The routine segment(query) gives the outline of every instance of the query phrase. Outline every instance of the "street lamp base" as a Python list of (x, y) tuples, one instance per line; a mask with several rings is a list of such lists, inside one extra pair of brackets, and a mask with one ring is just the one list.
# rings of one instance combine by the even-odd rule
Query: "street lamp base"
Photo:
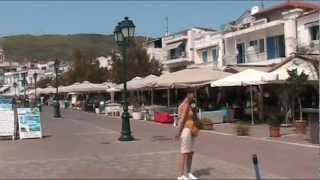
[(134, 137), (130, 134), (121, 134), (121, 136), (117, 139), (120, 141), (134, 141)]
[(56, 114), (55, 113), (54, 118), (61, 118), (61, 115), (60, 114)]
[(55, 103), (54, 108), (54, 118), (61, 118), (60, 106), (59, 103)]

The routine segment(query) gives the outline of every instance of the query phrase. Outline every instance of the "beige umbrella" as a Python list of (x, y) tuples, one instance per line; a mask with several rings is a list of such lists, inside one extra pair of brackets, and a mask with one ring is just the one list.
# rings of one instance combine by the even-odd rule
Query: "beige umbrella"
[(232, 74), (230, 73), (217, 70), (216, 70), (201, 68), (194, 68), (190, 69), (186, 69), (179, 71), (162, 75), (157, 79), (157, 82), (155, 86), (160, 88), (163, 87), (169, 88), (180, 87), (193, 87), (202, 86), (206, 84), (210, 84), (210, 82), (227, 77), (228, 76)]

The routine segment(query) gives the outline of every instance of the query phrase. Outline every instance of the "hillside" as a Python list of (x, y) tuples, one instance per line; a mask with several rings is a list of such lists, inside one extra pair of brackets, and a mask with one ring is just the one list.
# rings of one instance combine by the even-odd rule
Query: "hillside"
[[(41, 35), (37, 36), (31, 35), (23, 35), (7, 36), (2, 38), (0, 42), (4, 50), (7, 57), (12, 60), (21, 62), (24, 61), (45, 61), (56, 58), (67, 61), (71, 59), (74, 50), (78, 49), (85, 53), (89, 53), (97, 57), (100, 56), (106, 56), (110, 54), (114, 46), (113, 35), (93, 34), (83, 34), (61, 35), (52, 35)], [(145, 38), (139, 37), (136, 39), (140, 42)]]

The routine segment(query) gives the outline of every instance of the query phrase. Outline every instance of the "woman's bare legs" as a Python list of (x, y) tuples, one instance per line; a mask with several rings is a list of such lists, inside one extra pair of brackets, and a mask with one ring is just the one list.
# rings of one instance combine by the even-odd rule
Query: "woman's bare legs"
[(193, 156), (193, 152), (189, 152), (191, 153), (187, 153), (186, 168), (186, 174), (190, 173), (191, 171), (192, 162)]
[(185, 169), (188, 157), (188, 153), (182, 153), (181, 152), (178, 166), (179, 168), (179, 176), (181, 176), (185, 175)]

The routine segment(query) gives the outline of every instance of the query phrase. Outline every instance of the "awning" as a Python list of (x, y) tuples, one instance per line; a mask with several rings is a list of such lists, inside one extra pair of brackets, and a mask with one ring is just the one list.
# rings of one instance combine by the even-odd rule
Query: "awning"
[(9, 89), (11, 87), (9, 86), (4, 86), (0, 88), (0, 92), (3, 92)]
[(277, 76), (270, 73), (259, 71), (251, 69), (247, 69), (247, 70), (234, 74), (222, 79), (212, 82), (211, 85), (212, 87), (216, 87), (235, 86), (241, 86), (254, 85), (265, 84), (269, 81), (271, 81), (276, 80)]
[(224, 72), (222, 71), (209, 69), (201, 68), (193, 68), (191, 69), (186, 69), (179, 71), (167, 74), (161, 75), (157, 80), (156, 87), (160, 87), (158, 88), (165, 87), (169, 88), (178, 87), (193, 87), (202, 86), (206, 84), (208, 84), (212, 81), (227, 77), (228, 76), (232, 74), (230, 73)]
[(167, 51), (168, 50), (172, 49), (176, 49), (177, 48), (184, 43), (183, 41), (179, 41), (174, 43), (168, 44), (166, 46)]

